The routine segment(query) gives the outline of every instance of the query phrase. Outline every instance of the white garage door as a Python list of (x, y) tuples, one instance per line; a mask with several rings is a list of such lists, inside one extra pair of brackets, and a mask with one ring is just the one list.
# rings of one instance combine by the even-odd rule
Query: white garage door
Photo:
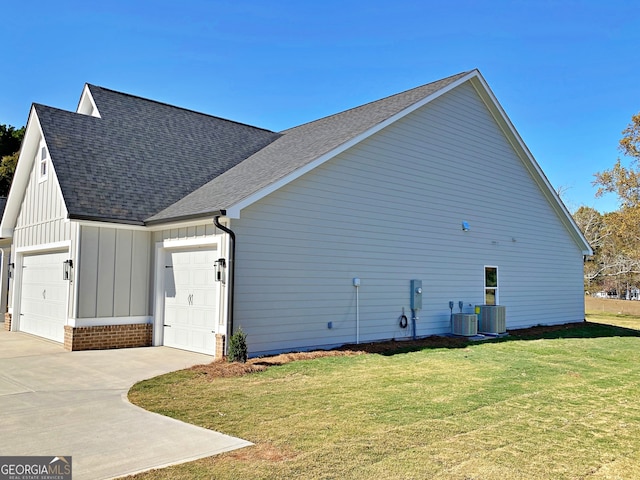
[(63, 279), (63, 262), (68, 259), (68, 252), (24, 255), (23, 262), (21, 288), (19, 330), (59, 342), (64, 342), (64, 327), (67, 315), (67, 291), (69, 282)]
[(217, 258), (215, 249), (210, 247), (184, 250), (168, 250), (165, 257), (164, 334), (164, 345), (196, 352), (211, 354), (215, 354), (215, 331), (217, 316), (217, 307), (216, 302), (218, 285), (214, 278), (214, 263)]

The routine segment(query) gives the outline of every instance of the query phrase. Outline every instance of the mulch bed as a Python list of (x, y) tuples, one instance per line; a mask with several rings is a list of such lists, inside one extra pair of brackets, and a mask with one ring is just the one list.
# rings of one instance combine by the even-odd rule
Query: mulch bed
[[(394, 340), (361, 344), (346, 345), (330, 350), (318, 350), (306, 352), (295, 352), (248, 359), (246, 363), (235, 362), (231, 363), (225, 359), (217, 360), (209, 364), (191, 367), (190, 370), (201, 374), (208, 379), (235, 377), (266, 370), (269, 366), (277, 366), (296, 361), (327, 357), (350, 356), (369, 354), (392, 354), (396, 352), (413, 351), (429, 348), (463, 348), (471, 343), (469, 339), (462, 337), (434, 336), (413, 340)], [(524, 338), (543, 335), (547, 333), (573, 329), (582, 323), (564, 325), (540, 326), (508, 331), (509, 337)]]

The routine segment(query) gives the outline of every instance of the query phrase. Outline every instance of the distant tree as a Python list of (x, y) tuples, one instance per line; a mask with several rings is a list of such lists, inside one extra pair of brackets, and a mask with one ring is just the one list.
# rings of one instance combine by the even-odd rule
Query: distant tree
[(603, 230), (606, 234), (593, 259), (594, 265), (585, 267), (585, 276), (601, 284), (606, 288), (617, 290), (619, 294), (640, 285), (640, 117), (639, 113), (631, 117), (631, 121), (622, 132), (622, 137), (619, 143), (619, 151), (630, 160), (626, 166), (619, 157), (612, 168), (595, 174), (594, 185), (599, 187), (595, 196), (599, 197), (607, 193), (613, 193), (617, 196), (620, 208), (616, 211), (608, 213), (602, 216)]
[(631, 158), (631, 164), (627, 167), (623, 165), (619, 158), (612, 168), (595, 174), (594, 185), (599, 187), (595, 196), (599, 197), (607, 193), (615, 193), (619, 200), (621, 208), (634, 207), (640, 206), (640, 167), (638, 163), (640, 159), (640, 112), (632, 117), (632, 120), (624, 131), (622, 132), (623, 136), (619, 143), (619, 150), (626, 156)]
[(627, 156), (640, 160), (640, 112), (632, 117), (631, 121), (627, 127), (623, 132), (623, 138), (620, 140), (619, 145), (620, 150)]
[(24, 137), (25, 128), (16, 129), (15, 127), (7, 125), (0, 124), (0, 158), (9, 155), (11, 155), (19, 151), (23, 137)]
[(0, 124), (0, 196), (6, 196), (8, 194), (15, 170), (19, 154), (19, 150), (25, 133), (25, 127), (17, 129), (15, 127), (2, 124)]
[(0, 160), (0, 196), (7, 196), (10, 189), (11, 184), (15, 171), (19, 155), (19, 152), (12, 153), (14, 154), (4, 156)]
[(602, 214), (593, 208), (584, 206), (581, 206), (573, 215), (574, 219), (592, 248), (596, 252), (603, 246), (606, 239), (610, 236), (610, 232), (606, 227)]
[(633, 218), (640, 218), (640, 207), (621, 209), (617, 211), (601, 214), (593, 208), (582, 206), (573, 215), (574, 219), (593, 249), (594, 255), (588, 259), (584, 266), (585, 287), (586, 291), (603, 290), (616, 290), (619, 296), (626, 298), (630, 288), (640, 286), (640, 233), (637, 226), (629, 223)]

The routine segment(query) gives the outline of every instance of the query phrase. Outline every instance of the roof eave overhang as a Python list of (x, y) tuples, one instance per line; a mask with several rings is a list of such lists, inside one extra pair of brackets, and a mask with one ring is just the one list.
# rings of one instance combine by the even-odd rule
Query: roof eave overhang
[(91, 215), (75, 214), (69, 214), (69, 220), (105, 223), (138, 226), (143, 226), (146, 224), (144, 222), (137, 220), (129, 219), (125, 219), (105, 217)]
[(146, 220), (143, 225), (150, 227), (156, 227), (164, 225), (189, 222), (205, 219), (210, 219), (216, 216), (227, 216), (226, 210), (222, 209), (215, 210), (194, 214), (163, 218)]

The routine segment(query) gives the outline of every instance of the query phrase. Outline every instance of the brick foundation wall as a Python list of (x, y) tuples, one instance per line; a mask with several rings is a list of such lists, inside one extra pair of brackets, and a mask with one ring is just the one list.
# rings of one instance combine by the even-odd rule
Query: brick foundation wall
[(64, 348), (70, 351), (104, 349), (129, 348), (151, 346), (152, 342), (153, 325), (149, 323), (147, 324), (136, 324), (78, 327), (64, 326)]
[(4, 316), (4, 324), (5, 330), (10, 331), (11, 331), (12, 315), (12, 314), (7, 312)]
[(224, 357), (225, 353), (225, 335), (223, 334), (216, 334), (215, 357), (217, 359), (221, 359)]

